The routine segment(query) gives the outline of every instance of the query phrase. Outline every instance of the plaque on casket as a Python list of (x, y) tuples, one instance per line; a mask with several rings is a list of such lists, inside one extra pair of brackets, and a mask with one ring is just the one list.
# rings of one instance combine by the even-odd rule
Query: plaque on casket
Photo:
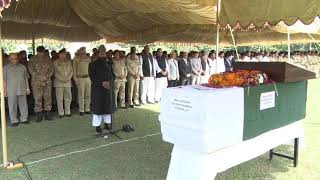
[(234, 65), (234, 70), (241, 70), (239, 69), (248, 70), (258, 70), (267, 73), (273, 81), (282, 83), (289, 82), (296, 82), (316, 78), (316, 74), (310, 71), (285, 62), (236, 62)]

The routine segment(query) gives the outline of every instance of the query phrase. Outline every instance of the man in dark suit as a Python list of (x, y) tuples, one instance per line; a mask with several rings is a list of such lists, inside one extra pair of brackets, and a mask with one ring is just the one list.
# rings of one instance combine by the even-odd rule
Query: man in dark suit
[(181, 52), (181, 58), (178, 62), (179, 71), (180, 79), (180, 85), (183, 86), (190, 85), (191, 83), (191, 63), (187, 56), (187, 53), (185, 52)]
[(233, 65), (234, 63), (233, 58), (234, 56), (232, 52), (230, 51), (229, 51), (225, 53), (225, 61), (224, 59), (225, 69), (227, 71), (233, 71)]

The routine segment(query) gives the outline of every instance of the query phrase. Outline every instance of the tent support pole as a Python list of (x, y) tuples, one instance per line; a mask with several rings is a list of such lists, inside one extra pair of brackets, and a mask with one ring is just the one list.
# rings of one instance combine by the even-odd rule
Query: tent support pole
[(291, 61), (291, 39), (290, 34), (290, 30), (288, 27), (288, 34), (287, 32), (288, 36), (288, 59), (290, 63)]
[(218, 71), (218, 66), (219, 50), (219, 15), (221, 3), (221, 0), (218, 0), (216, 12), (216, 54), (215, 69), (216, 74)]
[(310, 43), (309, 46), (309, 51), (312, 51), (312, 43)]
[[(32, 47), (33, 55), (37, 54), (36, 53), (36, 49), (35, 51), (36, 48), (35, 47), (35, 33), (33, 28), (32, 35)], [(32, 8), (31, 7), (32, 19), (31, 25), (32, 24), (33, 26), (34, 22), (34, 5), (32, 0), (31, 4)]]
[[(315, 42), (316, 45), (320, 46), (319, 42), (309, 33), (307, 33), (311, 39)], [(310, 51), (312, 51), (312, 43), (310, 43)], [(315, 45), (315, 47), (316, 47), (316, 46)]]
[[(3, 70), (3, 65), (2, 50), (2, 46), (0, 49), (0, 82), (1, 100), (1, 116), (2, 134), (2, 142), (3, 160), (3, 165), (6, 166), (8, 165), (8, 156), (7, 137), (7, 131), (5, 106), (5, 97), (4, 93)], [(0, 41), (2, 41), (2, 36), (1, 32), (2, 26), (1, 24), (2, 20), (1, 19), (0, 26)]]
[(32, 47), (33, 55), (35, 55), (35, 38), (33, 34), (32, 41)]
[(239, 53), (238, 52), (236, 43), (233, 33), (232, 29), (230, 25), (228, 25), (231, 35), (233, 42), (233, 46), (235, 50), (237, 57), (238, 61), (240, 58)]

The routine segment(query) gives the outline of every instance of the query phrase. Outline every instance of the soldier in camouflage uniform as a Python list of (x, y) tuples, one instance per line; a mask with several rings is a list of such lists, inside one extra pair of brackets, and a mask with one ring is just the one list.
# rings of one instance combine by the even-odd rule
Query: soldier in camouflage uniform
[(28, 65), (29, 71), (31, 75), (32, 79), (31, 83), (32, 87), (35, 104), (34, 110), (37, 115), (37, 122), (38, 122), (42, 121), (43, 117), (47, 120), (52, 120), (49, 116), (49, 112), (50, 112), (52, 108), (51, 99), (52, 84), (51, 77), (52, 76), (54, 71), (53, 69), (53, 65), (48, 56), (45, 55), (45, 49), (43, 46), (39, 46), (38, 48), (37, 46), (37, 55), (33, 56)]
[(115, 96), (116, 108), (117, 106), (117, 100), (119, 94), (120, 103), (120, 107), (122, 108), (125, 108), (125, 87), (127, 74), (127, 70), (124, 59), (122, 58), (120, 58), (120, 54), (119, 51), (115, 50), (113, 54), (114, 55), (113, 60), (113, 66), (115, 77), (114, 84), (115, 84), (114, 88)]

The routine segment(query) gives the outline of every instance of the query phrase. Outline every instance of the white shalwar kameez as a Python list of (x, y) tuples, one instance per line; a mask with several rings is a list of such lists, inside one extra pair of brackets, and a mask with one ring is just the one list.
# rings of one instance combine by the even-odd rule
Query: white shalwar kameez
[(111, 124), (111, 115), (109, 114), (99, 115), (93, 114), (92, 126), (97, 127), (101, 125), (102, 120), (105, 122), (103, 123), (110, 124)]
[[(153, 103), (154, 103), (155, 99), (155, 81), (156, 73), (157, 73), (161, 72), (161, 69), (159, 67), (157, 62), (154, 57), (152, 58), (153, 62), (153, 77), (144, 77), (142, 81), (142, 87), (141, 102), (144, 104), (148, 103), (146, 102)], [(142, 66), (143, 60), (141, 55), (140, 60), (141, 72), (141, 76), (143, 76)], [(152, 64), (149, 59), (150, 74), (152, 74)]]

